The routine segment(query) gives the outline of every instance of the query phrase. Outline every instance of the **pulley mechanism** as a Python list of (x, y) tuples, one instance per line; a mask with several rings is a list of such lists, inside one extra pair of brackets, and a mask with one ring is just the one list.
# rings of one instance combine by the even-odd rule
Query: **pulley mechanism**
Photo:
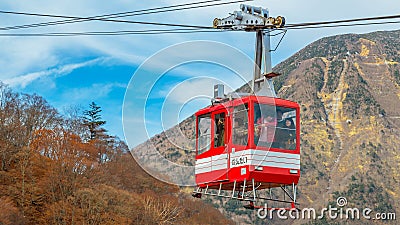
[[(270, 17), (268, 9), (241, 4), (240, 7), (241, 11), (235, 11), (225, 18), (221, 19), (215, 18), (213, 22), (213, 27), (217, 29), (232, 30), (241, 30), (251, 32), (256, 32), (255, 62), (254, 73), (254, 77), (252, 83), (252, 94), (255, 94), (264, 96), (277, 97), (274, 88), (272, 78), (281, 74), (272, 72), (270, 42), (270, 33), (275, 29), (283, 28), (285, 24), (285, 18), (281, 16), (274, 17)], [(261, 67), (263, 63), (265, 67)]]
[(260, 7), (256, 7), (242, 4), (240, 7), (242, 11), (235, 11), (229, 16), (225, 18), (221, 19), (215, 18), (213, 22), (213, 27), (219, 29), (230, 29), (237, 30), (254, 31), (262, 29), (270, 29), (281, 28), (285, 25), (285, 21), (284, 17), (279, 16), (275, 18), (273, 17), (269, 17), (268, 14), (269, 14), (268, 9), (264, 9)]

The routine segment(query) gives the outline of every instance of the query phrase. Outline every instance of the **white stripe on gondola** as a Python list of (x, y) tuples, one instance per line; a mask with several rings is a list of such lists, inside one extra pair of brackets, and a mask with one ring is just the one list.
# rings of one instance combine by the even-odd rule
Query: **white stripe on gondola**
[[(300, 169), (300, 155), (298, 154), (276, 152), (261, 150), (250, 149), (234, 152), (229, 154), (229, 159), (231, 162), (231, 168), (244, 166), (248, 165), (257, 166), (263, 166), (280, 168), (293, 169)], [(204, 158), (196, 160), (195, 169), (195, 174), (210, 172), (223, 169), (228, 169), (228, 154), (225, 153), (214, 156)], [(240, 163), (234, 165), (233, 161), (240, 162)]]

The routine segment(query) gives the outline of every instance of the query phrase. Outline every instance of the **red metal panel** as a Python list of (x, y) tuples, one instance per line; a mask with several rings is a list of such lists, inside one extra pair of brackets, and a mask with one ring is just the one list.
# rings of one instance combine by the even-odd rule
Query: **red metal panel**
[[(250, 171), (249, 170), (249, 166), (245, 165), (247, 166), (243, 166), (231, 168), (229, 170), (229, 174), (228, 176), (230, 181), (233, 182), (236, 180), (237, 181), (243, 181), (244, 179), (248, 180), (249, 178)], [(242, 175), (241, 172), (242, 169), (246, 169), (246, 173)]]
[(298, 183), (300, 175), (300, 171), (298, 170), (297, 169), (298, 174), (292, 174), (290, 173), (290, 169), (273, 167), (268, 167), (264, 166), (262, 171), (257, 171), (253, 170), (250, 174), (249, 179), (253, 179), (258, 182), (275, 183), (281, 184), (285, 184), (289, 185), (293, 183), (296, 184)]
[(226, 180), (227, 172), (227, 170), (225, 169), (220, 169), (222, 170), (217, 170), (210, 172), (198, 174), (196, 174), (195, 179), (197, 184), (205, 184), (213, 182), (218, 181)]

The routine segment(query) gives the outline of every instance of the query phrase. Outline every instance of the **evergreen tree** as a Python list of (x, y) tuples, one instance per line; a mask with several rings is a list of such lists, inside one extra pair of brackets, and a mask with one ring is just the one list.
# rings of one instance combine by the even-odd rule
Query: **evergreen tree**
[(100, 106), (98, 106), (95, 102), (91, 102), (93, 103), (89, 104), (89, 109), (84, 111), (84, 124), (88, 127), (90, 135), (90, 140), (98, 139), (105, 135), (106, 130), (102, 127), (106, 122), (107, 121), (102, 120), (101, 113), (102, 111)]

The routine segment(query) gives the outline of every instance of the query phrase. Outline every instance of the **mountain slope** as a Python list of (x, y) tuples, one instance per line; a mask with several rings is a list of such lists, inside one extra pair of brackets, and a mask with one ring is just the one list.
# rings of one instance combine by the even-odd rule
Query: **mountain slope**
[(328, 202), (335, 201), (339, 195), (348, 198), (349, 206), (360, 207), (369, 207), (377, 212), (392, 211), (399, 208), (399, 174), (396, 169), (400, 164), (400, 155), (398, 151), (400, 124), (398, 109), (400, 105), (400, 89), (397, 79), (399, 71), (399, 40), (393, 37), (399, 37), (400, 31), (380, 32), (362, 35), (351, 34), (324, 38), (308, 46), (276, 67), (276, 71), (287, 70), (277, 83), (280, 96), (299, 102), (302, 106), (302, 177), (300, 183), (300, 200), (305, 206), (321, 207), (326, 206)]

